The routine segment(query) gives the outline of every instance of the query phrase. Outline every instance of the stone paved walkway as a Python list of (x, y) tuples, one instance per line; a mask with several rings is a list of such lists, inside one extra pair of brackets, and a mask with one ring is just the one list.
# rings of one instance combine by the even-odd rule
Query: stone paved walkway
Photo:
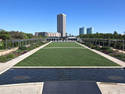
[(4, 85), (0, 85), (0, 94), (42, 94), (43, 88), (44, 83), (42, 82), (38, 82), (40, 83), (28, 83), (16, 84)]
[(85, 81), (87, 82), (81, 81), (57, 81), (53, 82), (45, 82), (44, 85), (42, 94), (101, 94), (101, 93), (96, 83), (97, 82), (89, 82)]
[(78, 81), (56, 81), (52, 82), (45, 82), (29, 83), (16, 84), (4, 85), (0, 85), (0, 94), (125, 94), (125, 84), (123, 83), (112, 83), (96, 82), (98, 83), (94, 82), (90, 82)]
[(102, 93), (103, 94), (125, 94), (125, 83), (108, 83), (98, 82), (98, 84), (97, 82), (98, 86), (100, 89)]

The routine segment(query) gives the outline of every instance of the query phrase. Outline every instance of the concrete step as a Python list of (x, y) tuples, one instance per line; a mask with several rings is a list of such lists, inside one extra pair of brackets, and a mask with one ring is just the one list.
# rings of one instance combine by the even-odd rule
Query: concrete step
[(43, 92), (42, 94), (101, 94), (101, 93), (96, 83), (97, 82), (91, 82), (77, 81), (55, 81), (53, 82), (46, 82), (44, 83)]

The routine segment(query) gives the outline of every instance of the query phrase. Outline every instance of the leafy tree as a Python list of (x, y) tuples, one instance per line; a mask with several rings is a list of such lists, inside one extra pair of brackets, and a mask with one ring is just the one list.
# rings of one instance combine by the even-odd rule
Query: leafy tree
[(16, 31), (11, 31), (10, 33), (11, 39), (27, 39), (28, 38), (26, 34), (22, 32)]
[(103, 34), (103, 33), (89, 34), (84, 34), (78, 36), (81, 38), (94, 38), (107, 39), (125, 39), (125, 35), (118, 34), (116, 31), (112, 34), (110, 33)]
[(117, 31), (114, 31), (114, 35), (118, 35)]
[(4, 30), (0, 30), (0, 39), (7, 40), (5, 39), (10, 39), (11, 37), (8, 32), (7, 32)]
[(29, 39), (34, 37), (33, 34), (27, 33), (26, 35), (28, 38)]

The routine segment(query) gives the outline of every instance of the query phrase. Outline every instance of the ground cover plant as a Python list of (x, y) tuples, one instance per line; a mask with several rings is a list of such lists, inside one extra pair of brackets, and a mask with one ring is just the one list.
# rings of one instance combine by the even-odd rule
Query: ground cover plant
[(118, 65), (111, 61), (87, 49), (83, 47), (82, 47), (74, 42), (54, 42), (50, 44), (49, 45), (42, 49), (41, 49), (32, 55), (22, 61), (15, 66), (118, 66)]

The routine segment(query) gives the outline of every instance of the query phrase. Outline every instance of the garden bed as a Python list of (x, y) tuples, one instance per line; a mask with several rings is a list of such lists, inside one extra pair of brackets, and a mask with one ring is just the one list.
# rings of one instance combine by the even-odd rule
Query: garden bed
[(118, 50), (114, 50), (114, 48), (105, 46), (93, 45), (94, 44), (81, 43), (89, 47), (90, 48), (95, 49), (109, 55), (123, 61), (125, 61), (125, 53), (123, 53)]
[(4, 50), (0, 50), (0, 56), (3, 56), (13, 52), (17, 50), (18, 50), (19, 47), (15, 47), (15, 48)]
[(29, 46), (26, 45), (19, 47), (19, 49), (6, 55), (0, 56), (0, 62), (3, 63), (15, 58), (16, 57), (17, 57), (23, 54), (28, 52), (29, 51), (42, 45), (46, 43), (44, 42), (38, 42), (40, 43), (32, 44)]

